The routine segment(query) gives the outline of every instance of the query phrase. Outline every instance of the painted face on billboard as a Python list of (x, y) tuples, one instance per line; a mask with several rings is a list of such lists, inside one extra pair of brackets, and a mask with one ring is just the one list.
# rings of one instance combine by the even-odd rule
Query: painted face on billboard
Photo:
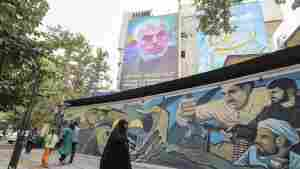
[(241, 86), (237, 85), (225, 85), (221, 88), (223, 88), (224, 100), (226, 106), (230, 109), (234, 111), (238, 111), (244, 107), (247, 103), (249, 98), (250, 93), (248, 87), (246, 88), (242, 88)]
[(140, 38), (138, 42), (139, 45), (146, 55), (150, 54), (152, 55), (156, 55), (161, 53), (165, 51), (168, 47), (168, 43), (169, 39), (167, 30), (166, 29), (166, 25), (165, 25), (162, 23), (158, 24), (148, 24), (143, 27), (139, 32), (139, 38)]
[(169, 80), (177, 77), (178, 67), (176, 30), (177, 24), (177, 17), (176, 13), (171, 15), (157, 16), (150, 16), (138, 17), (131, 19), (128, 23), (125, 48), (124, 49), (123, 65), (122, 69), (120, 86), (121, 90), (126, 89), (134, 88)]
[(272, 132), (272, 130), (264, 128), (258, 128), (257, 133), (256, 139), (255, 141), (258, 152), (259, 155), (264, 156), (275, 154), (277, 152), (277, 148), (275, 140), (276, 140), (275, 136)]
[(285, 91), (282, 89), (278, 87), (272, 89), (268, 89), (269, 91), (270, 96), (272, 104), (273, 103), (279, 103), (283, 101), (285, 97)]

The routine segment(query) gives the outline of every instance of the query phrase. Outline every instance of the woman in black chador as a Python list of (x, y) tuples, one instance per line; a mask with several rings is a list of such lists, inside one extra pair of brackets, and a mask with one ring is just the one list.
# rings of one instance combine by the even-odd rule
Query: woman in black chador
[(100, 169), (131, 169), (130, 155), (129, 152), (129, 145), (127, 137), (128, 122), (123, 119), (118, 122), (118, 123), (112, 132), (107, 142), (102, 155), (100, 163)]

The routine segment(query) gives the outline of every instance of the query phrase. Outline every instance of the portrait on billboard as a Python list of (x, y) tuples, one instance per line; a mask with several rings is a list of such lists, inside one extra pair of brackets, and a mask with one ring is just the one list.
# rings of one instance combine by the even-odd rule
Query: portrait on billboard
[(158, 83), (161, 79), (163, 80), (165, 78), (176, 77), (177, 71), (177, 48), (176, 33), (177, 15), (166, 15), (164, 16), (148, 16), (136, 18), (131, 20), (128, 25), (128, 29), (127, 42), (125, 47), (125, 51), (123, 60), (122, 75), (122, 79), (126, 81), (133, 78), (140, 80), (147, 79), (145, 80), (157, 79)]

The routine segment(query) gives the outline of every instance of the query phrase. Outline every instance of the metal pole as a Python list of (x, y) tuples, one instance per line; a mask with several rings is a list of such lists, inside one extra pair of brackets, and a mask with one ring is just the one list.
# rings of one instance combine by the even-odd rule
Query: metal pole
[(8, 167), (8, 169), (17, 169), (17, 167), (20, 157), (25, 139), (26, 135), (25, 137), (26, 130), (30, 124), (31, 120), (31, 113), (33, 109), (35, 101), (36, 95), (37, 97), (38, 83), (38, 71), (37, 71), (35, 66), (34, 65), (32, 72), (33, 70), (33, 78), (32, 95), (31, 100), (29, 106), (22, 119), (22, 122), (20, 127), (17, 132), (18, 132), (17, 138), (13, 153), (10, 160)]

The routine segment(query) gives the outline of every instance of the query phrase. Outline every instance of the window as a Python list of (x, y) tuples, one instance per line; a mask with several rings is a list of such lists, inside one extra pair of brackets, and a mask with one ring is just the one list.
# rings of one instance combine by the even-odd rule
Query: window
[(186, 57), (186, 54), (184, 50), (182, 50), (181, 53), (181, 58), (185, 59), (184, 58)]

